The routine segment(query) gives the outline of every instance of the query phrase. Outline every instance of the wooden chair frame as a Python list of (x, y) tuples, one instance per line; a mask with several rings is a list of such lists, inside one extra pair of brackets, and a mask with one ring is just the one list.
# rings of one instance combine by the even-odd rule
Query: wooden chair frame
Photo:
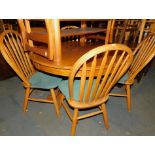
[(120, 94), (110, 93), (111, 96), (118, 96), (127, 97), (127, 101), (128, 111), (129, 113), (131, 110), (131, 85), (135, 84), (134, 83), (134, 80), (135, 78), (146, 65), (154, 58), (155, 54), (155, 33), (153, 33), (146, 37), (136, 48), (133, 53), (134, 54), (134, 58), (132, 63), (128, 71), (128, 75), (129, 75), (128, 79), (126, 80), (124, 84), (125, 86), (126, 94)]
[(26, 90), (25, 91), (25, 95), (23, 107), (23, 111), (26, 112), (29, 100), (34, 101), (52, 103), (54, 103), (56, 111), (57, 116), (60, 116), (57, 99), (56, 100), (56, 95), (54, 89), (50, 89), (50, 92), (53, 100), (44, 99), (32, 98), (30, 96), (31, 92), (32, 94), (33, 88), (32, 89), (31, 84), (29, 81), (30, 77), (36, 72), (30, 60), (27, 52), (24, 52), (23, 45), (23, 40), (21, 36), (18, 32), (11, 30), (7, 30), (1, 34), (0, 37), (0, 49), (3, 56), (7, 62), (17, 74), (23, 82), (23, 84)]
[[(69, 99), (67, 99), (68, 103), (72, 108), (73, 106), (74, 112), (73, 116), (65, 104), (62, 98), (61, 102), (68, 115), (72, 122), (71, 135), (75, 135), (76, 123), (77, 125), (78, 120), (96, 115), (102, 113), (106, 129), (107, 128), (109, 128), (108, 117), (106, 108), (106, 104), (105, 104), (108, 99), (109, 93), (110, 91), (120, 78), (126, 71), (130, 65), (133, 57), (131, 49), (124, 45), (118, 44), (111, 44), (107, 45), (101, 46), (89, 51), (80, 58), (77, 61), (74, 65), (71, 71), (69, 78), (68, 86), (69, 88)], [(77, 101), (74, 97), (74, 86), (75, 78), (77, 74), (80, 74), (80, 87), (78, 99)], [(79, 116), (78, 115), (79, 110), (82, 109), (86, 109), (93, 108), (94, 107), (99, 107), (99, 111), (93, 112)], [(95, 85), (93, 87), (94, 79), (96, 79)], [(87, 71), (88, 67), (89, 69), (89, 74)], [(113, 53), (111, 57), (110, 59), (110, 56), (111, 53)], [(59, 87), (61, 91), (61, 86)], [(91, 66), (90, 63), (90, 59), (91, 61)], [(100, 63), (99, 61), (100, 58)], [(106, 64), (108, 63), (109, 65)], [(87, 82), (87, 87), (86, 85)]]

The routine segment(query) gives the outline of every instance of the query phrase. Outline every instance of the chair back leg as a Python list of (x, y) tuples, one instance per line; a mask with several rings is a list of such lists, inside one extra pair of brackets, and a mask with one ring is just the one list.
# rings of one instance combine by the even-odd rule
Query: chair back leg
[(28, 104), (28, 101), (30, 92), (30, 88), (26, 88), (25, 93), (25, 95), (23, 107), (23, 112), (26, 112)]
[(131, 110), (131, 94), (130, 85), (126, 85), (127, 97), (127, 102), (128, 112), (132, 111)]
[(101, 109), (103, 113), (103, 119), (106, 129), (110, 128), (109, 127), (108, 116), (105, 103), (104, 102), (101, 106)]

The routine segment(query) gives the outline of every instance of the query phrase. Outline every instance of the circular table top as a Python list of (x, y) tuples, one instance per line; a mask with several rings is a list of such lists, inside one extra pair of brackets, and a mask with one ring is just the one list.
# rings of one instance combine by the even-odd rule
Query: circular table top
[(60, 62), (57, 62), (49, 60), (46, 58), (36, 54), (32, 53), (31, 52), (30, 57), (33, 63), (37, 69), (43, 71), (47, 73), (63, 76), (69, 76), (71, 70), (73, 65), (78, 59), (79, 58), (84, 54), (90, 50), (98, 46), (104, 45), (102, 44), (104, 43), (93, 43), (93, 44), (88, 42), (88, 43), (84, 45), (80, 45), (80, 43), (78, 42), (65, 42), (63, 43), (62, 44), (62, 57)]

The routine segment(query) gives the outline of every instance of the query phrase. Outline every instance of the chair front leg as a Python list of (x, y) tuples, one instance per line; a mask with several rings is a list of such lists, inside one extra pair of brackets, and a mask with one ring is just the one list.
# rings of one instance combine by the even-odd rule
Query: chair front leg
[(76, 127), (78, 121), (77, 116), (78, 118), (78, 109), (74, 109), (73, 120), (72, 121), (71, 134), (73, 137), (75, 135)]
[(60, 117), (60, 113), (58, 104), (54, 90), (55, 89), (50, 89), (51, 94), (55, 108), (57, 116)]
[(63, 94), (59, 91), (57, 96), (57, 100), (59, 108), (59, 111), (62, 106), (62, 103), (65, 98)]
[(104, 102), (101, 106), (101, 109), (103, 113), (103, 119), (106, 129), (110, 128), (109, 127), (108, 116), (106, 108), (106, 104)]
[(30, 93), (30, 88), (26, 88), (25, 93), (25, 95), (23, 107), (23, 112), (26, 112), (28, 104), (28, 100)]
[(131, 110), (131, 92), (130, 85), (126, 85), (127, 97), (127, 102), (128, 112), (132, 111)]

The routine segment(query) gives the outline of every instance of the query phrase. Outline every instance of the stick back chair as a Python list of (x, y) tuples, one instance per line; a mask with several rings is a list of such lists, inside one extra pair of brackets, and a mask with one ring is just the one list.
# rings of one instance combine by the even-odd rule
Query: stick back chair
[[(6, 61), (12, 68), (23, 82), (24, 87), (26, 88), (25, 95), (24, 103), (23, 108), (23, 110), (25, 113), (28, 105), (28, 102), (29, 100), (34, 101), (44, 102), (53, 103), (55, 107), (57, 116), (61, 115), (59, 113), (59, 111), (58, 104), (56, 99), (56, 95), (54, 89), (55, 88), (58, 86), (59, 82), (61, 82), (61, 78), (56, 77), (51, 75), (51, 76), (35, 70), (30, 60), (27, 52), (24, 52), (23, 45), (22, 37), (21, 36), (18, 32), (11, 30), (7, 30), (0, 35), (0, 49), (2, 54)], [(30, 97), (31, 91), (35, 89), (43, 89), (47, 90), (49, 89), (53, 100), (42, 99), (34, 98)]]
[[(109, 128), (106, 106), (106, 101), (108, 100), (109, 92), (121, 77), (126, 71), (130, 65), (133, 57), (131, 49), (124, 45), (118, 44), (111, 44), (107, 45), (100, 46), (91, 50), (85, 54), (75, 62), (72, 69), (68, 80), (64, 80), (60, 83), (59, 88), (60, 90), (67, 100), (69, 104), (74, 110), (74, 114), (72, 115), (67, 105), (62, 100), (62, 104), (72, 122), (71, 135), (75, 135), (75, 131), (78, 120), (99, 114), (103, 114), (104, 123), (106, 128)], [(93, 112), (79, 116), (78, 117), (79, 110), (83, 109), (87, 110), (91, 108), (95, 108), (99, 106), (99, 111)], [(78, 80), (76, 77), (77, 75), (81, 77)]]
[(126, 94), (116, 94), (112, 93), (109, 95), (116, 96), (120, 96), (127, 97), (127, 101), (128, 109), (129, 113), (131, 110), (131, 86), (134, 82), (134, 80), (140, 71), (154, 58), (155, 54), (155, 33), (153, 34), (151, 34), (144, 39), (136, 48), (133, 53), (134, 54), (134, 58), (132, 63), (128, 71), (118, 82), (119, 83), (125, 85), (126, 90)]

